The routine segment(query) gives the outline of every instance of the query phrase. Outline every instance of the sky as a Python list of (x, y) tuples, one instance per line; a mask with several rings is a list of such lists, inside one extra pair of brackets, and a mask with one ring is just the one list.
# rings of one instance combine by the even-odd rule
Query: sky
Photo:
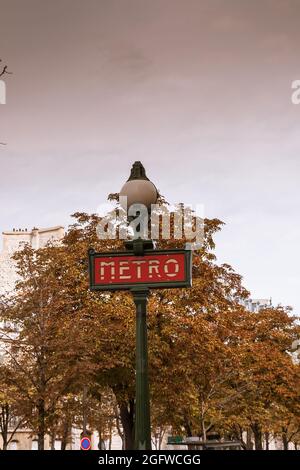
[(0, 106), (0, 141), (7, 143), (0, 146), (0, 231), (23, 228), (69, 225), (71, 214), (77, 211), (94, 212), (110, 192), (118, 192), (128, 176), (132, 162), (141, 159), (149, 177), (170, 203), (204, 204), (206, 217), (221, 219), (226, 224), (216, 238), (218, 262), (230, 263), (244, 278), (244, 284), (255, 298), (272, 298), (274, 304), (290, 305), (300, 315), (300, 249), (300, 198), (299, 181), (300, 159), (300, 106), (291, 103), (292, 82), (300, 78), (299, 40), (300, 1), (295, 0), (55, 0), (44, 2), (37, 0), (0, 0), (0, 57), (14, 74), (5, 76), (7, 103)]

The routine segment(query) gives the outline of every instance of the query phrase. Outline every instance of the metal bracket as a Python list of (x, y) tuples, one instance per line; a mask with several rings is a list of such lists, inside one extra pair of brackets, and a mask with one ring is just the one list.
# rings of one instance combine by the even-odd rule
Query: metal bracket
[(127, 250), (129, 250), (133, 251), (134, 255), (137, 256), (142, 256), (144, 255), (144, 251), (148, 249), (153, 249), (153, 241), (151, 240), (144, 240), (141, 238), (137, 238), (137, 239), (125, 241), (125, 246)]

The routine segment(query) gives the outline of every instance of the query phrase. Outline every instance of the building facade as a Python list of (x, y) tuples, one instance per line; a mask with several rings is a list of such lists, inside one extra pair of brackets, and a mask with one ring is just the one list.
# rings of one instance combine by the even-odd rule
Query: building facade
[(15, 252), (22, 248), (25, 244), (29, 244), (32, 248), (36, 249), (44, 247), (49, 241), (59, 241), (64, 235), (64, 226), (57, 226), (55, 227), (38, 229), (37, 227), (29, 231), (26, 229), (14, 229), (11, 231), (6, 231), (2, 233), (2, 249), (0, 253), (0, 295), (10, 292), (14, 287), (17, 280), (16, 266), (12, 256)]

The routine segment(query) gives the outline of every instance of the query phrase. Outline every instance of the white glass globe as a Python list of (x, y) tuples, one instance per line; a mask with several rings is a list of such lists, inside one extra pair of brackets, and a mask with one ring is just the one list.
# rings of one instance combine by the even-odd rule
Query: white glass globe
[(151, 204), (155, 204), (157, 200), (158, 195), (157, 190), (155, 186), (151, 181), (144, 179), (134, 179), (126, 182), (123, 186), (120, 192), (120, 196), (127, 196), (127, 209), (133, 204), (137, 203), (145, 205), (149, 209), (151, 208)]

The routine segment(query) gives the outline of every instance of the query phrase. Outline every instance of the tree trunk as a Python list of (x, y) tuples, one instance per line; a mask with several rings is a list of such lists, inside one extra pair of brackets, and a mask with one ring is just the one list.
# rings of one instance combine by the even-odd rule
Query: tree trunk
[(284, 450), (288, 450), (288, 446), (289, 442), (287, 437), (287, 433), (285, 432), (282, 433), (283, 451)]
[(67, 444), (68, 444), (68, 440), (67, 440), (66, 436), (63, 436), (61, 442), (61, 449), (62, 451), (66, 450)]
[[(103, 438), (102, 440), (102, 429), (101, 425), (99, 425), (98, 430), (98, 434), (99, 438), (98, 443), (98, 449), (101, 450), (105, 450), (105, 442)], [(109, 450), (111, 450), (110, 447)]]
[(56, 434), (54, 429), (51, 433), (50, 438), (50, 450), (55, 450), (55, 442)]
[(251, 427), (254, 435), (255, 445), (255, 450), (263, 450), (262, 439), (262, 432), (260, 424), (256, 422)]
[(205, 418), (204, 403), (202, 399), (201, 402), (201, 411), (200, 418), (201, 424), (202, 440), (205, 441), (206, 441), (207, 438), (206, 433), (205, 422)]
[(7, 450), (8, 445), (7, 438), (4, 440), (3, 441), (2, 450)]
[[(186, 433), (187, 437), (191, 437), (193, 436), (193, 432), (191, 424), (187, 417), (185, 415), (185, 421), (183, 425)], [(190, 445), (187, 446), (188, 450), (193, 450), (193, 447)]]
[(64, 423), (62, 436), (61, 443), (61, 450), (66, 450), (67, 445), (69, 441), (69, 436), (71, 428), (71, 424), (70, 423), (68, 415), (67, 418), (65, 422)]
[(1, 423), (0, 421), (1, 427), (1, 434), (3, 442), (2, 448), (3, 450), (7, 450), (8, 442), (8, 437), (9, 417), (10, 414), (9, 411), (9, 406), (6, 402), (5, 404), (1, 405)]
[(101, 449), (102, 447), (102, 428), (100, 424), (98, 427), (98, 434), (99, 438), (98, 443), (98, 449), (101, 450), (103, 449)]
[(130, 400), (129, 402), (123, 402), (119, 404), (120, 414), (121, 421), (125, 437), (125, 450), (134, 450), (134, 418), (133, 420), (134, 414), (134, 401)]
[(0, 405), (0, 433), (2, 437), (2, 450), (7, 450), (8, 446), (8, 445), (12, 440), (19, 427), (20, 427), (23, 420), (20, 418), (16, 425), (14, 425), (14, 429), (11, 429), (9, 433), (9, 428), (12, 423), (11, 422), (12, 415), (10, 405), (7, 403), (3, 403), (5, 404)]
[(164, 436), (165, 434), (165, 430), (160, 430), (159, 439), (159, 449), (157, 450), (161, 450), (162, 445)]
[(37, 408), (38, 412), (38, 434), (37, 432), (38, 438), (38, 450), (44, 450), (45, 427), (45, 403), (43, 399), (39, 399)]
[[(125, 447), (125, 443), (124, 432), (122, 432), (120, 425), (120, 418), (119, 411), (115, 410), (116, 418), (116, 425), (118, 433), (122, 441), (122, 449), (123, 451)], [(110, 431), (111, 429), (111, 423), (110, 425)], [(110, 433), (110, 439), (111, 437), (111, 431)], [(110, 440), (111, 442), (111, 439)]]
[(186, 420), (183, 425), (186, 433), (187, 437), (191, 437), (192, 435), (192, 429), (189, 421), (187, 420)]
[(252, 436), (252, 432), (250, 428), (248, 428), (246, 432), (246, 449), (249, 450), (253, 450)]
[(265, 440), (266, 450), (269, 450), (269, 432), (265, 432)]
[[(109, 450), (111, 450), (112, 444), (112, 423), (110, 420), (109, 429)], [(123, 438), (122, 440), (122, 448), (123, 446)]]
[(202, 436), (202, 440), (205, 441), (207, 440), (206, 432), (205, 423), (203, 418), (201, 418), (201, 424)]

